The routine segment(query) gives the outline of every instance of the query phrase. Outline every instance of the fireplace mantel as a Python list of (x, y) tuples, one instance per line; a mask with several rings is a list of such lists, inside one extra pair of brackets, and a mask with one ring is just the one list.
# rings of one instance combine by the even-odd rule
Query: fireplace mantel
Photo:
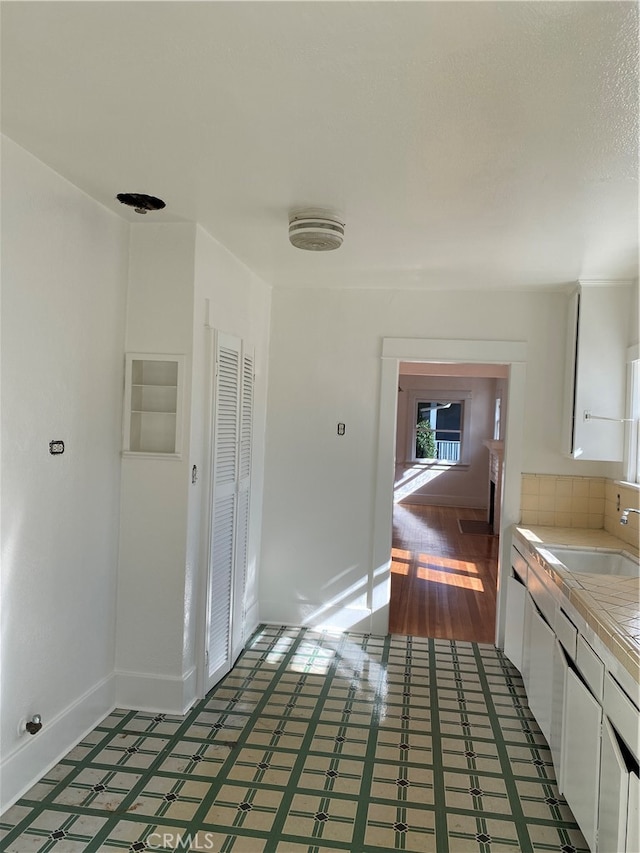
[(488, 510), (488, 521), (492, 526), (494, 532), (498, 535), (500, 527), (500, 515), (502, 484), (502, 471), (504, 451), (504, 442), (501, 440), (484, 440), (483, 445), (489, 449), (489, 487)]
[(504, 453), (504, 441), (500, 440), (492, 440), (483, 440), (483, 445), (488, 448), (491, 454), (495, 454), (502, 461)]

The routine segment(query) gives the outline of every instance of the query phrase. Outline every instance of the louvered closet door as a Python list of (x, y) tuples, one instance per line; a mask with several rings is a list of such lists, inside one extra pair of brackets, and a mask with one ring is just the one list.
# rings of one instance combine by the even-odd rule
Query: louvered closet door
[(238, 480), (236, 512), (235, 561), (234, 596), (232, 626), (232, 657), (234, 661), (244, 647), (245, 637), (244, 633), (245, 621), (245, 596), (248, 556), (249, 516), (252, 454), (253, 397), (254, 383), (254, 354), (244, 352), (242, 358), (239, 437)]
[(232, 609), (234, 598), (234, 569), (237, 513), (238, 509), (238, 458), (240, 427), (241, 349), (241, 340), (219, 332), (216, 341), (216, 370), (213, 421), (213, 491), (211, 531), (209, 554), (207, 690), (217, 683), (228, 671), (231, 665)]

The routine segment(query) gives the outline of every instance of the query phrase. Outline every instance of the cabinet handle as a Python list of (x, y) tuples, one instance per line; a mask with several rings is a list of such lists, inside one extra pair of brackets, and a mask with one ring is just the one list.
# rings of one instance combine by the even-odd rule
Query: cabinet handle
[(584, 421), (595, 420), (607, 421), (619, 423), (634, 422), (635, 419), (631, 418), (614, 418), (603, 416), (594, 415), (588, 410), (584, 410), (583, 417)]

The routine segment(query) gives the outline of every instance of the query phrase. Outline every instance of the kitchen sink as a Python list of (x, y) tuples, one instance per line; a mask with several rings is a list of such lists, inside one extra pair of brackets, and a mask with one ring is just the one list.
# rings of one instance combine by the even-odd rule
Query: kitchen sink
[(554, 561), (558, 561), (571, 572), (636, 577), (640, 577), (640, 564), (639, 560), (623, 550), (607, 549), (594, 550), (552, 545), (540, 549), (543, 556), (550, 555)]

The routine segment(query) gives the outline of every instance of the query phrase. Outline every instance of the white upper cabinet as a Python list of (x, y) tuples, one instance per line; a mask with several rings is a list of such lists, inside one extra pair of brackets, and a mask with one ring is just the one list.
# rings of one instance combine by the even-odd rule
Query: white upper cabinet
[(624, 450), (624, 425), (626, 394), (626, 355), (628, 343), (629, 313), (631, 309), (631, 282), (582, 282), (570, 296), (566, 370), (563, 451), (574, 458), (604, 461), (622, 461)]

